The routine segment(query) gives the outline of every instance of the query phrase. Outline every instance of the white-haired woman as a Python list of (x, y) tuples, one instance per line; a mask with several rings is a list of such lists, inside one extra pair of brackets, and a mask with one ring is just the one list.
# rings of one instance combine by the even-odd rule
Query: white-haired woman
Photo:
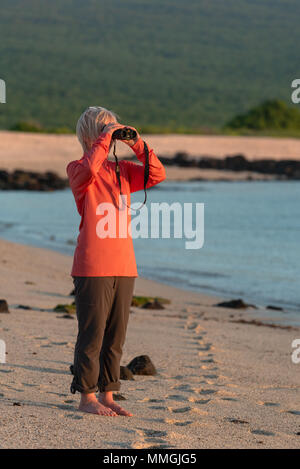
[[(74, 377), (71, 386), (71, 393), (81, 392), (80, 410), (101, 415), (115, 416), (119, 415), (132, 416), (132, 414), (113, 401), (113, 391), (120, 390), (120, 363), (126, 332), (135, 279), (138, 276), (132, 240), (129, 232), (119, 234), (120, 184), (128, 206), (130, 206), (130, 193), (144, 188), (145, 143), (137, 132), (135, 140), (124, 140), (132, 149), (143, 165), (123, 160), (119, 164), (119, 182), (115, 163), (108, 160), (108, 155), (113, 142), (112, 135), (114, 131), (125, 126), (118, 123), (116, 114), (102, 107), (90, 107), (79, 118), (76, 131), (84, 152), (81, 159), (70, 162), (66, 168), (70, 184), (81, 219), (71, 274), (74, 283), (78, 333), (74, 356)], [(159, 183), (165, 179), (165, 169), (151, 148), (147, 145), (149, 157), (149, 173), (147, 188)], [(116, 224), (113, 236), (102, 234), (98, 228), (104, 213), (99, 207), (107, 207), (107, 203), (115, 213), (113, 219)], [(127, 227), (130, 222), (130, 214), (126, 207)], [(94, 393), (99, 390), (98, 399)]]

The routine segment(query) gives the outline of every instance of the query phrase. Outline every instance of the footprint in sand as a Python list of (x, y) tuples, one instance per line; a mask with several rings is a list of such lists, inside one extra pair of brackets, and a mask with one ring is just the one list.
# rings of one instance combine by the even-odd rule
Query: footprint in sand
[(204, 339), (204, 337), (207, 333), (204, 331), (202, 331), (201, 335), (197, 335), (193, 336), (193, 339), (200, 341)]
[(83, 419), (83, 416), (78, 415), (74, 414), (68, 414), (67, 413), (66, 418), (69, 418), (75, 420), (79, 420)]
[(211, 371), (218, 371), (218, 367), (214, 366), (212, 367), (208, 365), (201, 365), (200, 368), (204, 370)]
[(189, 384), (179, 384), (181, 385), (177, 385), (172, 388), (173, 389), (182, 391), (187, 392), (193, 392), (193, 390)]
[(208, 356), (206, 351), (198, 351), (198, 356), (200, 357), (207, 358)]
[(238, 402), (238, 399), (229, 397), (223, 397), (219, 400), (227, 401)]
[(273, 407), (277, 407), (281, 405), (278, 403), (270, 402), (266, 402), (260, 401), (256, 404), (263, 406)]
[(169, 407), (168, 410), (174, 413), (185, 413), (191, 411), (191, 407), (187, 406), (188, 407), (177, 408)]
[(228, 417), (230, 418), (224, 418), (224, 420), (234, 424), (240, 424), (242, 425), (249, 424), (249, 422), (241, 419), (236, 418), (232, 418)]
[(166, 410), (168, 409), (164, 406), (150, 406), (148, 407), (154, 410)]
[(210, 402), (212, 400), (210, 399), (199, 399), (192, 397), (188, 399), (190, 400), (188, 401), (195, 403), (195, 404), (199, 404), (204, 405)]
[(51, 345), (58, 345), (59, 346), (68, 345), (68, 342), (53, 342), (52, 340)]
[(140, 429), (135, 430), (139, 437), (139, 439), (130, 446), (135, 449), (158, 449), (169, 448), (171, 447), (169, 443), (166, 438), (169, 434), (165, 431), (150, 429), (144, 429), (140, 428)]
[(258, 429), (254, 429), (256, 430), (250, 430), (251, 433), (256, 435), (271, 436), (275, 436), (275, 433), (269, 431)]
[(177, 426), (186, 426), (190, 425), (194, 423), (193, 421), (185, 421), (173, 419), (165, 419), (165, 423)]
[(188, 400), (186, 396), (174, 394), (174, 396), (172, 393), (171, 395), (167, 395), (166, 398), (171, 400), (175, 400), (181, 402), (187, 401)]
[(197, 328), (198, 324), (197, 322), (187, 322), (185, 325), (185, 329), (191, 330), (195, 330)]
[(136, 442), (131, 445), (131, 448), (136, 449), (169, 449), (173, 447), (167, 443), (160, 443), (154, 444), (150, 442), (140, 441)]
[(209, 351), (214, 349), (214, 348), (211, 343), (206, 343), (208, 344), (203, 344), (202, 346), (198, 347), (198, 350), (201, 351)]
[(216, 393), (217, 391), (213, 389), (207, 389), (205, 390), (201, 390), (199, 393), (199, 394), (204, 395), (208, 395)]
[(150, 429), (140, 429), (137, 431), (141, 432), (142, 435), (146, 437), (152, 437), (150, 438), (157, 437), (163, 437), (167, 436), (167, 432), (165, 431), (156, 430)]

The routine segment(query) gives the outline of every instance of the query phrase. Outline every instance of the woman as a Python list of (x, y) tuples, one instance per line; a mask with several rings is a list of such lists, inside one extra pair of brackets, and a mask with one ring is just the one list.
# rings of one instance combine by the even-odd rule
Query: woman
[[(74, 356), (74, 378), (70, 388), (72, 393), (79, 391), (81, 395), (79, 410), (100, 415), (114, 416), (118, 415), (131, 416), (133, 415), (114, 402), (112, 392), (120, 389), (120, 362), (127, 326), (135, 279), (138, 275), (131, 235), (123, 230), (119, 233), (119, 211), (125, 207), (128, 227), (130, 222), (130, 215), (126, 205), (119, 203), (120, 189), (116, 171), (116, 163), (108, 160), (108, 155), (113, 142), (112, 133), (117, 129), (125, 127), (117, 122), (117, 114), (102, 107), (89, 107), (79, 118), (76, 131), (84, 152), (81, 159), (70, 162), (66, 168), (70, 184), (81, 219), (71, 274), (73, 278), (78, 325), (78, 334)], [(123, 160), (119, 164), (122, 193), (127, 197), (126, 202), (130, 207), (130, 193), (144, 188), (144, 167), (139, 164)], [(147, 146), (149, 153), (149, 174), (147, 189), (165, 180), (165, 169), (151, 148)], [(115, 236), (108, 236), (100, 228), (104, 208), (113, 207), (115, 225)], [(145, 154), (144, 143), (137, 131), (136, 139), (123, 142), (130, 146), (140, 161), (145, 165)], [(94, 393), (99, 390), (98, 399)]]

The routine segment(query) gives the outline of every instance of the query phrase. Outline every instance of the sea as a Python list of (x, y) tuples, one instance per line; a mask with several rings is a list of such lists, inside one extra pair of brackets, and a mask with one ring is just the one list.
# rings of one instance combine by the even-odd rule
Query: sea
[[(143, 212), (133, 212), (132, 217), (147, 217), (149, 226), (160, 221), (151, 219), (151, 207), (160, 204), (171, 207), (182, 207), (182, 226), (185, 219), (185, 207), (190, 207), (194, 230), (203, 232), (201, 246), (188, 250), (184, 229), (182, 237), (175, 237), (174, 224), (178, 223), (172, 210), (170, 218), (170, 235), (163, 234), (162, 218), (158, 238), (151, 237), (151, 230), (141, 230), (143, 237), (135, 235), (134, 244), (139, 275), (191, 291), (201, 292), (227, 299), (241, 298), (247, 302), (264, 308), (270, 306), (283, 307), (283, 311), (265, 310), (267, 314), (291, 324), (300, 324), (300, 184), (296, 181), (257, 181), (229, 182), (215, 181), (173, 182), (166, 181), (148, 191), (147, 210)], [(52, 249), (69, 255), (73, 254), (77, 238), (80, 219), (70, 188), (54, 192), (0, 191), (0, 237), (15, 242)], [(132, 203), (143, 202), (143, 192), (132, 194)], [(202, 217), (196, 218), (197, 206), (202, 208)]]

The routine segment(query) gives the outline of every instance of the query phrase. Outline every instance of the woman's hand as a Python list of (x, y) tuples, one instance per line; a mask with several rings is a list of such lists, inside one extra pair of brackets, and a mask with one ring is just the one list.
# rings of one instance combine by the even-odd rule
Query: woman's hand
[(135, 130), (136, 134), (136, 135), (135, 139), (127, 140), (121, 140), (125, 143), (130, 146), (132, 146), (139, 140), (140, 136), (138, 132), (135, 128), (130, 126), (125, 126), (133, 130)]
[(117, 123), (108, 123), (110, 124), (106, 124), (102, 130), (102, 132), (107, 133), (111, 135), (116, 130), (127, 126)]

